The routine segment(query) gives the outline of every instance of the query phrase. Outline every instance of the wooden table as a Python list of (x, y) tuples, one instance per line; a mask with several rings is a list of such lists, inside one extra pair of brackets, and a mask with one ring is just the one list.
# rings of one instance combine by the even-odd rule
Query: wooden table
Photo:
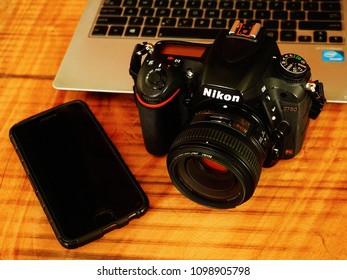
[[(0, 219), (0, 259), (347, 259), (347, 253), (347, 106), (342, 104), (327, 104), (321, 116), (310, 124), (303, 149), (294, 159), (279, 162), (275, 167), (264, 170), (254, 196), (247, 202), (234, 210), (216, 210), (197, 205), (180, 194), (171, 183), (166, 170), (165, 157), (158, 158), (147, 153), (143, 144), (137, 111), (132, 96), (117, 94), (99, 94), (83, 92), (58, 91), (52, 88), (52, 82), (85, 4), (85, 0), (56, 1), (40, 0), (2, 0), (0, 4)], [(36, 113), (73, 99), (81, 99), (87, 102), (121, 153), (123, 157), (149, 197), (151, 207), (145, 216), (132, 222), (124, 228), (112, 231), (99, 240), (75, 250), (64, 249), (57, 241), (18, 158), (9, 140), (8, 131), (13, 124)]]

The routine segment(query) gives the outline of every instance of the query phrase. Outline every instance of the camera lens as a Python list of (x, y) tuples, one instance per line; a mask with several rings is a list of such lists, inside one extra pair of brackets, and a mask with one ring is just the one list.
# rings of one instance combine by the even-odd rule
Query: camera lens
[[(185, 183), (189, 190), (193, 193), (201, 196), (213, 201), (223, 202), (229, 198), (236, 198), (242, 191), (239, 181), (233, 173), (226, 167), (209, 159), (201, 157), (192, 156), (178, 162), (177, 171), (181, 181)], [(211, 162), (214, 162), (212, 169), (211, 167)], [(206, 160), (209, 160), (208, 165), (206, 165)], [(217, 164), (219, 168), (216, 168)]]
[(201, 158), (200, 161), (201, 163), (207, 170), (218, 173), (227, 173), (228, 171), (228, 169), (224, 166), (223, 165), (216, 162), (207, 158)]
[(171, 147), (167, 160), (168, 171), (173, 182), (177, 189), (193, 201), (206, 206), (217, 208), (231, 208), (241, 204), (249, 199), (253, 194), (259, 179), (263, 162), (265, 158), (267, 146), (265, 131), (262, 124), (257, 118), (209, 110), (207, 111), (200, 111), (196, 113), (190, 125), (178, 135)]

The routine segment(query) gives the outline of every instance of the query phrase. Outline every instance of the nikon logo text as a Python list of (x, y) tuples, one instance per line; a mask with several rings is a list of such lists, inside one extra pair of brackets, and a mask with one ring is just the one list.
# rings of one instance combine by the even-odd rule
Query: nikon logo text
[(240, 96), (236, 95), (233, 95), (221, 92), (220, 90), (211, 89), (207, 88), (204, 88), (203, 92), (203, 96), (206, 96), (212, 98), (226, 101), (231, 102), (240, 102)]

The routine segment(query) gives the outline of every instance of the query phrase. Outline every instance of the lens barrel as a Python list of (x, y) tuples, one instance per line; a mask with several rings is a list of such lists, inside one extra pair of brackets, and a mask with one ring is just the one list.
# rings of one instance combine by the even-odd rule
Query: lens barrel
[[(178, 190), (193, 201), (203, 205), (215, 208), (233, 208), (248, 200), (253, 194), (260, 177), (262, 165), (265, 159), (267, 146), (264, 134), (264, 128), (261, 122), (249, 117), (247, 119), (236, 114), (227, 114), (209, 110), (196, 113), (190, 125), (177, 136), (170, 149), (167, 159), (167, 166), (171, 179)], [(263, 137), (260, 143), (259, 137)]]

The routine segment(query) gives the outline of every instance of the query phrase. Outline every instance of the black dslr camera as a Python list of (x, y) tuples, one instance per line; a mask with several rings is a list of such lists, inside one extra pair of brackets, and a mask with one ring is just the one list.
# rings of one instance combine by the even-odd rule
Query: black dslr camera
[[(253, 194), (260, 177), (262, 166), (271, 167), (279, 160), (292, 158), (300, 151), (310, 119), (318, 116), (325, 102), (322, 83), (310, 80), (310, 67), (302, 57), (294, 53), (281, 54), (275, 41), (266, 35), (260, 24), (249, 25), (236, 20), (230, 31), (221, 31), (213, 44), (202, 44), (177, 41), (160, 41), (153, 46), (146, 43), (137, 45), (131, 61), (130, 72), (135, 81), (134, 91), (139, 113), (145, 146), (149, 152), (155, 155), (162, 155), (168, 153), (167, 160), (168, 173), (177, 189), (189, 198), (202, 205), (219, 208), (229, 208), (234, 207), (248, 200)], [(147, 54), (142, 64), (140, 57)]]

